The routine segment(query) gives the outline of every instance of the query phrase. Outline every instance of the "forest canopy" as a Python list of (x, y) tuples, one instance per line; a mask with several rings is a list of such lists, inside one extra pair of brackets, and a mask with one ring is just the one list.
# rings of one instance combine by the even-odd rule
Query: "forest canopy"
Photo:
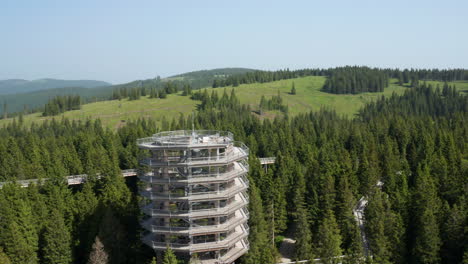
[[(150, 263), (155, 254), (140, 241), (139, 210), (136, 178), (125, 180), (119, 176), (120, 169), (139, 168), (138, 162), (143, 153), (135, 146), (136, 139), (148, 136), (158, 131), (185, 129), (208, 129), (230, 130), (236, 139), (246, 143), (251, 151), (249, 180), (250, 212), (250, 251), (238, 261), (245, 264), (276, 263), (278, 249), (272, 240), (285, 232), (293, 232), (297, 238), (295, 260), (321, 258), (330, 263), (343, 254), (349, 263), (358, 263), (364, 256), (360, 232), (353, 216), (353, 208), (361, 196), (368, 196), (369, 202), (366, 211), (366, 231), (374, 263), (462, 263), (467, 254), (466, 232), (467, 220), (466, 183), (468, 152), (468, 96), (460, 94), (450, 86), (439, 89), (424, 84), (403, 94), (381, 99), (361, 109), (359, 118), (351, 120), (340, 117), (332, 111), (323, 110), (294, 116), (280, 115), (273, 119), (260, 120), (252, 114), (249, 106), (240, 104), (234, 90), (226, 92), (219, 98), (206, 92), (192, 94), (204, 106), (193, 116), (184, 116), (159, 123), (151, 119), (134, 120), (115, 132), (104, 129), (99, 120), (83, 122), (68, 120), (54, 120), (26, 127), (19, 120), (0, 129), (0, 182), (32, 178), (49, 178), (42, 184), (22, 188), (16, 183), (7, 183), (0, 191), (0, 259), (8, 259), (13, 263), (87, 263), (91, 259), (107, 259), (109, 263)], [(62, 176), (82, 173), (90, 175), (88, 183), (75, 188), (67, 187)], [(256, 157), (276, 157), (276, 163), (265, 172)], [(378, 180), (384, 183), (382, 189), (375, 187)]]

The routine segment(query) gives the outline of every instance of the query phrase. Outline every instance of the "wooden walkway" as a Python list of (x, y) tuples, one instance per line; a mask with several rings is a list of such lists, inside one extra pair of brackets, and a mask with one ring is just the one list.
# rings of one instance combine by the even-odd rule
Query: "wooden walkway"
[[(83, 184), (86, 180), (88, 176), (87, 174), (82, 174), (80, 175), (75, 175), (67, 176), (65, 177), (67, 181), (68, 185), (74, 185)], [(33, 183), (37, 184), (40, 180), (38, 179), (30, 179), (28, 180), (20, 180), (15, 182), (19, 183), (22, 187), (28, 187), (30, 183), (31, 184)], [(137, 170), (135, 169), (129, 169), (127, 170), (122, 170), (122, 177), (128, 177), (137, 176)], [(9, 182), (0, 182), (0, 188), (4, 187), (2, 186), (4, 185), (8, 183)], [(97, 178), (100, 178), (99, 174)], [(41, 180), (46, 180), (47, 179), (43, 179)]]
[(261, 165), (263, 165), (274, 164), (276, 159), (276, 157), (266, 157), (264, 158), (259, 158)]
[[(74, 185), (83, 184), (86, 180), (88, 176), (87, 174), (82, 174), (80, 175), (75, 175), (67, 176), (65, 177), (67, 181), (68, 185)], [(30, 183), (31, 184), (33, 183), (37, 184), (40, 180), (38, 179), (29, 179), (27, 180), (20, 180), (15, 182), (19, 183), (22, 187), (28, 187)], [(129, 169), (127, 170), (122, 170), (122, 177), (130, 177), (137, 176), (137, 170), (135, 169)], [(275, 163), (276, 157), (267, 157), (265, 158), (259, 158), (260, 162), (262, 165), (266, 165)], [(1, 189), (4, 185), (8, 183), (9, 182), (0, 182), (0, 187)], [(98, 178), (100, 177), (98, 174)], [(47, 179), (43, 179), (41, 180), (45, 180)]]

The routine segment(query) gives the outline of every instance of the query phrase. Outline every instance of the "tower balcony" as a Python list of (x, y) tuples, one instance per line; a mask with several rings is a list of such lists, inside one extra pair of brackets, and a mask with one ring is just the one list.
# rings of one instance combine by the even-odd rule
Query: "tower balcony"
[(192, 241), (188, 243), (181, 243), (161, 242), (153, 241), (151, 235), (145, 236), (146, 243), (151, 245), (155, 250), (165, 250), (169, 246), (173, 250), (177, 252), (190, 252), (191, 254), (200, 252), (221, 250), (229, 248), (233, 246), (237, 243), (248, 237), (249, 230), (247, 225), (240, 225), (236, 227), (235, 231), (230, 234), (221, 240), (209, 242), (201, 243), (196, 243)]
[(222, 165), (227, 164), (247, 158), (249, 153), (248, 147), (247, 147), (241, 142), (235, 142), (235, 145), (226, 152), (218, 155), (201, 157), (197, 157), (183, 155), (177, 156), (169, 156), (158, 158), (146, 158), (141, 161), (142, 164), (151, 167), (155, 167), (180, 166), (188, 166), (211, 165)]
[(196, 174), (190, 173), (190, 174), (182, 172), (180, 168), (176, 167), (174, 169), (170, 169), (167, 173), (169, 175), (176, 175), (179, 177), (167, 177), (155, 176), (154, 172), (140, 173), (139, 178), (141, 181), (152, 184), (161, 184), (174, 182), (181, 183), (191, 184), (202, 183), (218, 183), (225, 182), (237, 177), (247, 174), (249, 170), (249, 164), (242, 162), (233, 162), (233, 167), (229, 171), (222, 173), (202, 173)]
[[(235, 211), (234, 216), (227, 219), (224, 223), (220, 224), (212, 224), (214, 225), (204, 224), (206, 225), (198, 224), (202, 221), (196, 221), (187, 219), (184, 223), (188, 223), (188, 226), (183, 227), (179, 226), (165, 226), (155, 225), (153, 219), (148, 219), (142, 223), (142, 227), (149, 231), (153, 233), (163, 234), (186, 235), (192, 235), (209, 234), (227, 232), (237, 226), (247, 223), (249, 216), (248, 210), (246, 208), (242, 208), (239, 210)], [(207, 219), (201, 219), (204, 220), (209, 220)], [(218, 220), (219, 223), (219, 217)]]
[(247, 207), (249, 199), (248, 196), (245, 192), (241, 192), (234, 195), (235, 200), (222, 207), (218, 207), (206, 209), (178, 209), (174, 210), (158, 209), (153, 209), (153, 204), (149, 204), (143, 207), (142, 209), (144, 213), (153, 217), (166, 217), (189, 218), (203, 218), (212, 217), (225, 216), (236, 211), (243, 207)]
[(198, 192), (193, 190), (194, 189), (181, 186), (180, 193), (167, 192), (147, 191), (144, 190), (140, 192), (142, 196), (155, 201), (209, 201), (227, 199), (233, 196), (238, 193), (242, 192), (248, 189), (249, 183), (248, 179), (245, 177), (238, 177), (231, 181), (234, 183), (223, 190)]

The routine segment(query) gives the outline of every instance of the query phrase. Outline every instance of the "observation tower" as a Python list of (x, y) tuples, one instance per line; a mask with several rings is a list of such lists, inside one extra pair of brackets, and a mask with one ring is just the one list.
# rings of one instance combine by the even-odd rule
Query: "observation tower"
[(247, 190), (249, 185), (247, 174), (249, 169), (247, 160), (249, 153), (248, 148), (241, 142), (234, 141), (233, 134), (225, 131), (189, 130), (156, 133), (151, 137), (137, 140), (139, 148), (148, 150), (148, 157), (141, 161), (145, 171), (140, 172), (138, 177), (141, 181), (140, 193), (144, 200), (142, 207), (145, 216), (141, 222), (146, 231), (143, 235), (143, 242), (161, 253), (169, 247), (181, 258), (199, 259), (201, 264), (230, 264), (247, 252), (249, 245), (247, 238), (249, 231), (247, 223), (249, 215), (247, 208), (248, 200)]

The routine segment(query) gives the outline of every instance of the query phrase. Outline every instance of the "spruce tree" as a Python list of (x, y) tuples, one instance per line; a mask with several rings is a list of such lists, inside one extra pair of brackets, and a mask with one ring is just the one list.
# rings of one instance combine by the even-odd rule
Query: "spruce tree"
[(329, 210), (325, 213), (325, 217), (322, 222), (318, 230), (318, 253), (323, 263), (328, 264), (336, 264), (341, 262), (340, 257), (342, 256), (341, 241), (341, 237), (335, 217), (333, 211)]
[(104, 246), (100, 240), (98, 236), (96, 236), (94, 243), (92, 246), (92, 248), (87, 264), (108, 264), (109, 262), (108, 254), (106, 252)]
[(426, 165), (420, 165), (418, 168), (416, 179), (415, 193), (413, 199), (413, 222), (415, 226), (415, 232), (414, 245), (412, 251), (413, 257), (417, 263), (438, 263), (440, 260), (440, 249), (441, 243), (437, 218), (438, 209), (440, 208), (439, 200), (437, 198), (437, 193), (432, 179), (430, 178), (429, 169)]
[(296, 232), (295, 237), (296, 241), (295, 246), (295, 258), (297, 261), (302, 260), (309, 260), (313, 259), (312, 248), (312, 234), (309, 223), (307, 211), (301, 206), (297, 210), (296, 225)]
[(292, 86), (290, 93), (292, 95), (296, 95), (296, 91), (295, 84), (293, 81)]
[(268, 235), (267, 226), (264, 215), (264, 211), (259, 191), (253, 181), (251, 181), (249, 192), (250, 201), (249, 206), (250, 215), (249, 222), (250, 233), (249, 236), (249, 240), (251, 244), (251, 247), (248, 253), (244, 258), (244, 262), (247, 264), (264, 263), (274, 263), (274, 256), (272, 248), (272, 243), (268, 239)]
[(105, 247), (111, 263), (126, 263), (127, 242), (128, 240), (126, 231), (124, 227), (120, 222), (117, 216), (113, 213), (109, 207), (104, 207), (106, 208), (102, 208), (104, 214), (100, 225), (98, 234), (101, 240)]
[(72, 262), (71, 249), (71, 238), (70, 233), (65, 224), (63, 217), (59, 211), (53, 209), (45, 226), (42, 242), (41, 244), (42, 248), (42, 258), (45, 263), (56, 264), (66, 264)]
[(178, 264), (178, 261), (175, 255), (170, 247), (167, 247), (165, 253), (164, 252), (163, 262), (161, 263), (166, 264)]

